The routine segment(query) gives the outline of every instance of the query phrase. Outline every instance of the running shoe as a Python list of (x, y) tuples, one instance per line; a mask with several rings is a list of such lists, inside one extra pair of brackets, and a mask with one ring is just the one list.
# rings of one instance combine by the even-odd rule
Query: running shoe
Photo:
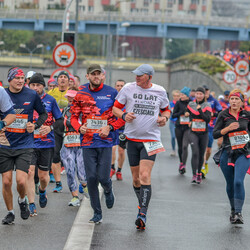
[(35, 203), (31, 203), (29, 204), (30, 216), (32, 217), (37, 215), (37, 212)]
[(83, 186), (83, 195), (87, 198), (89, 199), (89, 194), (87, 185), (85, 186)]
[(35, 184), (35, 191), (36, 195), (39, 195), (39, 190), (40, 182), (37, 182), (39, 183)]
[(84, 191), (83, 192), (83, 187), (81, 183), (79, 185), (79, 193), (83, 193)]
[(46, 189), (42, 194), (39, 188), (39, 204), (41, 208), (45, 208), (47, 204), (47, 202), (48, 198), (47, 200)]
[(201, 173), (197, 173), (196, 183), (199, 184), (201, 184), (202, 178), (202, 174)]
[(62, 165), (61, 170), (61, 175), (65, 174), (66, 172), (64, 167)]
[(243, 218), (241, 213), (235, 213), (234, 217), (233, 218), (231, 223), (234, 224), (244, 224)]
[(186, 166), (184, 164), (180, 163), (179, 170), (180, 175), (181, 174), (185, 174), (186, 172)]
[(191, 182), (192, 183), (196, 183), (197, 176), (195, 175), (193, 175)]
[(75, 207), (80, 206), (80, 201), (78, 197), (73, 197), (69, 203), (68, 202), (68, 206), (72, 206)]
[(207, 175), (209, 171), (209, 168), (208, 163), (205, 163), (205, 169)]
[(15, 216), (13, 213), (9, 212), (4, 218), (2, 221), (2, 224), (5, 225), (9, 225), (14, 224)]
[(50, 179), (50, 183), (55, 183), (56, 181), (54, 177), (53, 173), (49, 173)]
[(230, 218), (229, 219), (232, 224), (233, 220), (234, 222), (235, 210), (232, 209), (231, 211)]
[(176, 156), (176, 152), (173, 150), (170, 154), (170, 156), (174, 156), (172, 157)]
[(27, 204), (26, 200), (23, 202), (19, 203), (19, 199), (18, 198), (18, 203), (20, 208), (21, 214), (21, 218), (24, 220), (28, 219), (30, 215), (30, 212), (28, 208), (28, 204)]
[(102, 214), (100, 214), (94, 213), (94, 216), (89, 220), (89, 224), (90, 223), (100, 224), (102, 221)]
[(115, 169), (111, 168), (110, 174), (110, 178), (112, 178), (112, 176), (116, 173)]
[(62, 192), (62, 184), (61, 181), (58, 185), (57, 183), (56, 186), (53, 190), (54, 193), (57, 193)]
[(137, 218), (135, 222), (135, 226), (136, 225), (138, 230), (145, 230), (146, 222), (146, 214), (140, 213), (138, 213)]
[(108, 192), (104, 192), (105, 197), (106, 201), (106, 204), (107, 208), (111, 209), (113, 207), (115, 199), (112, 188), (111, 188), (110, 192), (106, 193)]
[(120, 172), (116, 172), (116, 176), (117, 180), (121, 180), (119, 181), (123, 180), (122, 175), (122, 173)]

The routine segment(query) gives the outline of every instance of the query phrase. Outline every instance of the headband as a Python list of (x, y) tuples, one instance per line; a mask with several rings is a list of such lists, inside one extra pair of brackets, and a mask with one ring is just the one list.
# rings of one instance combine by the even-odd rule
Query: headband
[(244, 102), (244, 98), (242, 94), (239, 92), (235, 92), (237, 93), (233, 93), (229, 95), (229, 99), (231, 96), (235, 96), (240, 98), (242, 102)]
[(11, 69), (8, 73), (8, 78), (7, 76), (8, 82), (12, 81), (15, 77), (24, 76), (24, 72), (19, 68), (18, 67)]

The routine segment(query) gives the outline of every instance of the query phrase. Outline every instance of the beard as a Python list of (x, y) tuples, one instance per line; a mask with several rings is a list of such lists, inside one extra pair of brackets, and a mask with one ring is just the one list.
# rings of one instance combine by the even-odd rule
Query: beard
[(97, 83), (95, 82), (91, 82), (93, 81), (89, 80), (90, 83), (93, 88), (98, 88), (101, 84), (102, 80), (100, 79)]

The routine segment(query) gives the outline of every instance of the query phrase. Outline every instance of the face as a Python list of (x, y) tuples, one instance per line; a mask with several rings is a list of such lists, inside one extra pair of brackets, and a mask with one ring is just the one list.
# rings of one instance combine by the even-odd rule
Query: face
[(209, 98), (210, 92), (210, 90), (205, 90), (205, 97), (208, 98)]
[(55, 84), (48, 84), (48, 90), (54, 89), (56, 86)]
[(231, 96), (229, 100), (230, 105), (231, 109), (235, 110), (239, 110), (243, 105), (243, 103), (239, 97), (235, 96)]
[(80, 82), (78, 77), (75, 77), (75, 86), (78, 88), (80, 86)]
[(146, 87), (151, 80), (151, 76), (150, 76), (146, 74), (142, 75), (139, 76), (138, 74), (136, 77), (136, 82), (138, 86), (142, 87)]
[(229, 101), (229, 95), (224, 95), (224, 101)]
[(118, 92), (122, 89), (125, 84), (123, 81), (117, 81), (115, 85), (115, 88)]
[(69, 87), (73, 87), (75, 84), (74, 80), (70, 79), (69, 82)]
[(74, 98), (74, 97), (67, 96), (67, 99), (70, 106), (73, 102)]
[(91, 73), (86, 75), (86, 78), (89, 80), (91, 87), (96, 88), (97, 88), (101, 85), (103, 78), (103, 74), (99, 71), (97, 71), (99, 70), (95, 71)]
[(180, 93), (180, 98), (183, 102), (184, 101), (189, 99), (189, 97), (182, 93)]
[(190, 96), (195, 97), (195, 91), (191, 91), (190, 94)]
[(36, 91), (38, 95), (41, 95), (43, 93), (44, 87), (42, 84), (36, 83), (32, 83), (29, 85), (30, 89), (31, 89)]
[(22, 76), (18, 76), (14, 78), (14, 79), (9, 82), (9, 84), (11, 92), (17, 93), (21, 91), (24, 85), (24, 81), (25, 79), (24, 75)]
[(59, 89), (60, 87), (65, 88), (67, 88), (69, 83), (69, 80), (67, 76), (65, 75), (61, 75), (57, 78), (58, 84)]
[(174, 93), (173, 95), (173, 99), (174, 101), (178, 101), (180, 98), (180, 94), (178, 93)]
[(199, 102), (203, 100), (205, 96), (202, 92), (198, 91), (196, 91), (195, 94), (195, 99)]

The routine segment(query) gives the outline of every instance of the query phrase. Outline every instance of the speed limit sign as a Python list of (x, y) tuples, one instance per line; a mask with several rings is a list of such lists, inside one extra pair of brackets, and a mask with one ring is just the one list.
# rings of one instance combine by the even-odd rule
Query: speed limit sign
[(232, 70), (228, 70), (224, 72), (223, 77), (224, 82), (228, 84), (232, 84), (235, 83), (235, 82), (237, 78), (237, 77), (236, 73)]

